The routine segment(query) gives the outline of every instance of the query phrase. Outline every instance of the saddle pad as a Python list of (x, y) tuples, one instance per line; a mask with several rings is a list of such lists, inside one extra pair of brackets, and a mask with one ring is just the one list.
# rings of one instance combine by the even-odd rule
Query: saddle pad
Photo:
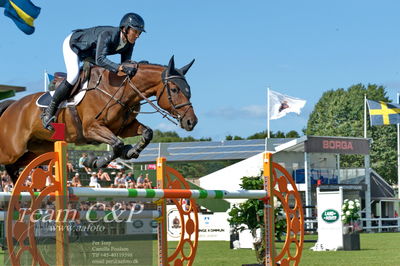
[[(83, 84), (83, 89), (80, 90), (74, 97), (61, 102), (59, 108), (65, 108), (69, 106), (75, 106), (79, 104), (81, 102), (85, 95), (87, 90), (86, 90), (88, 83), (87, 85), (88, 81)], [(55, 91), (48, 91), (50, 92), (46, 92), (39, 97), (36, 102), (37, 107), (48, 107), (51, 101), (53, 95)]]

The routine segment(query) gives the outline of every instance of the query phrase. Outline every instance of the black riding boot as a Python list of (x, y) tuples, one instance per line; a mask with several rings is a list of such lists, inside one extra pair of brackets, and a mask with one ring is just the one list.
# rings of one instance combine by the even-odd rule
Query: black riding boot
[(55, 116), (56, 113), (59, 105), (68, 95), (73, 86), (73, 85), (69, 84), (65, 78), (60, 84), (56, 90), (49, 105), (46, 109), (42, 115), (42, 121), (44, 128), (53, 131), (53, 127), (49, 124), (55, 121), (56, 117)]

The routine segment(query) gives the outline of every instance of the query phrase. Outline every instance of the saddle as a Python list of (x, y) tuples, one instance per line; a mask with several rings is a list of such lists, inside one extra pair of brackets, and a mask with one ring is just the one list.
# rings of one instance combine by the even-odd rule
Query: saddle
[[(90, 70), (92, 65), (89, 62), (85, 61), (82, 68), (81, 67), (80, 74), (78, 80), (73, 87), (68, 96), (66, 101), (64, 101), (60, 104), (59, 108), (65, 108), (68, 106), (73, 106), (77, 105), (81, 102), (85, 95), (87, 90), (87, 85), (90, 78)], [(50, 83), (48, 87), (48, 91), (39, 97), (36, 102), (36, 105), (40, 107), (47, 107), (50, 103), (55, 90), (59, 85), (67, 76), (67, 74), (63, 72), (55, 72), (53, 80)]]

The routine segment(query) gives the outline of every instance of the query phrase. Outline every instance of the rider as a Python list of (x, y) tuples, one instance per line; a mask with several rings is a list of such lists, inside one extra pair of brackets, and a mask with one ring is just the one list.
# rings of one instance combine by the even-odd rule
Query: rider
[[(68, 95), (73, 86), (79, 78), (79, 65), (81, 61), (88, 60), (93, 63), (110, 71), (115, 72), (121, 71), (131, 76), (136, 73), (136, 68), (122, 64), (124, 62), (131, 59), (133, 49), (136, 40), (142, 32), (145, 32), (143, 18), (139, 15), (135, 13), (128, 13), (121, 18), (120, 27), (101, 26), (85, 29), (78, 29), (66, 37), (63, 44), (63, 51), (64, 59), (67, 71), (67, 78), (60, 83), (54, 94), (51, 102), (46, 110), (42, 113), (42, 122), (45, 129), (54, 130), (50, 124), (55, 121), (55, 115), (59, 105)], [(106, 58), (107, 55), (112, 55), (115, 54), (121, 54), (121, 64), (117, 64)]]

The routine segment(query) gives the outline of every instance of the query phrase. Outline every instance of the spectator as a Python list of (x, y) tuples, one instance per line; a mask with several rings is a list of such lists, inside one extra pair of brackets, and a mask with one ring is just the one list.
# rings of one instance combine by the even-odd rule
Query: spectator
[(5, 188), (6, 185), (10, 178), (10, 177), (6, 171), (3, 171), (1, 175), (1, 184), (2, 188)]
[(69, 161), (68, 157), (68, 153), (66, 156), (67, 163), (66, 164), (67, 168), (67, 172), (69, 173), (76, 172), (76, 171), (73, 166), (73, 164)]
[(128, 182), (131, 181), (135, 181), (136, 183), (136, 178), (135, 180), (134, 176), (132, 172), (130, 172), (128, 173), (126, 178)]
[[(133, 172), (129, 172), (126, 177), (127, 187), (130, 188), (136, 188), (136, 181), (132, 173)], [(135, 185), (132, 185), (133, 184)], [(133, 186), (135, 187), (132, 187)]]
[(102, 168), (101, 170), (100, 168), (97, 173), (97, 175), (98, 179), (103, 180), (111, 181), (111, 179), (108, 173), (107, 172), (103, 172)]
[(142, 174), (141, 173), (137, 179), (137, 188), (144, 188), (144, 179)]
[(12, 179), (8, 179), (8, 181), (6, 181), (3, 187), (4, 188), (4, 192), (12, 192), (13, 188), (13, 186), (14, 186), (12, 181), (10, 180)]
[(118, 173), (115, 178), (114, 181), (114, 186), (119, 188), (123, 188), (126, 187), (126, 180), (122, 173), (123, 172), (118, 172)]
[(152, 187), (152, 183), (149, 179), (148, 174), (146, 174), (146, 177), (144, 179), (143, 185), (145, 189), (151, 189)]
[(92, 171), (92, 170), (84, 165), (84, 163), (87, 159), (87, 153), (82, 153), (82, 157), (80, 157), (79, 162), (78, 164), (79, 168), (83, 168), (86, 172), (86, 173), (90, 174)]
[(82, 187), (82, 185), (79, 177), (79, 173), (75, 173), (75, 175), (72, 179), (71, 186), (76, 187)]
[(136, 183), (134, 180), (130, 182), (128, 182), (128, 188), (133, 189), (137, 188)]
[(101, 187), (99, 183), (98, 182), (97, 174), (96, 173), (92, 173), (90, 179), (89, 187), (90, 185), (90, 187), (99, 188)]

